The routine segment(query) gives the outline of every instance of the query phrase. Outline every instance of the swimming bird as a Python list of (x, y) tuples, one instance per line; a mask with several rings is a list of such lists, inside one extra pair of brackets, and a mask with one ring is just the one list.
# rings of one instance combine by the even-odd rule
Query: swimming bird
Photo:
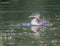
[(30, 15), (29, 18), (33, 18), (31, 21), (31, 25), (41, 26), (45, 26), (49, 25), (49, 21), (44, 19), (42, 19), (40, 18), (40, 14), (38, 13), (32, 13), (31, 17)]
[(12, 24), (9, 26), (15, 26), (13, 27), (18, 26), (16, 27), (21, 26), (49, 26), (49, 21), (44, 19), (41, 19), (40, 17), (40, 13), (32, 13), (31, 17), (30, 15), (29, 18), (34, 18), (30, 20), (32, 21), (28, 23), (24, 23), (14, 24), (16, 25)]

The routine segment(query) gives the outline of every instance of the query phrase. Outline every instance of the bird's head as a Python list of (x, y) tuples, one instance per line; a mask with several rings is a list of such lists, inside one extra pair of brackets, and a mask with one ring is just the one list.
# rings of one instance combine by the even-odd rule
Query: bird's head
[(32, 15), (28, 17), (31, 18), (40, 18), (40, 14), (38, 13), (32, 13)]

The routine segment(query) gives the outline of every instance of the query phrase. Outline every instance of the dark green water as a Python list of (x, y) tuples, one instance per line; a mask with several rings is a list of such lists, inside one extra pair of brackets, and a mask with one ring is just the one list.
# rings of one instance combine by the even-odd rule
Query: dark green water
[[(10, 0), (9, 2), (11, 3), (3, 3), (3, 5), (0, 1), (0, 46), (60, 46), (60, 1), (58, 0)], [(50, 27), (49, 27), (45, 30), (38, 30), (38, 33), (33, 33), (33, 30), (32, 32), (31, 27), (11, 27), (7, 26), (10, 24), (14, 24), (26, 22), (30, 22), (30, 18), (29, 20), (28, 16), (31, 15), (32, 12), (36, 12), (36, 11), (40, 12), (41, 16), (41, 18), (47, 19), (48, 20), (54, 24)]]

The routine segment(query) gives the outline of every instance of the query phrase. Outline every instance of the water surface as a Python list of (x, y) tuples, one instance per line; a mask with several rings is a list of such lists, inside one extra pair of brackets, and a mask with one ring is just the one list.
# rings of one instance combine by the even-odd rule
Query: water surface
[[(15, 0), (10, 0), (11, 3), (9, 4), (0, 4), (0, 46), (60, 46), (60, 2), (58, 0), (54, 1), (56, 0), (44, 0), (46, 1), (42, 0), (32, 0), (34, 1), (30, 0), (31, 1), (25, 0), (26, 1), (22, 0), (18, 0), (14, 1)], [(32, 29), (32, 27), (24, 27), (26, 26), (18, 27), (10, 27), (7, 25), (14, 24), (22, 23), (26, 22), (30, 22), (31, 19), (28, 18), (29, 14), (30, 16), (32, 12), (35, 12), (33, 11), (37, 11), (41, 14), (41, 18), (48, 20), (54, 24), (50, 27), (45, 28), (47, 29), (42, 28), (44, 29), (39, 30), (39, 27), (33, 26), (33, 28), (34, 28), (36, 29)], [(38, 32), (33, 32), (36, 31)]]

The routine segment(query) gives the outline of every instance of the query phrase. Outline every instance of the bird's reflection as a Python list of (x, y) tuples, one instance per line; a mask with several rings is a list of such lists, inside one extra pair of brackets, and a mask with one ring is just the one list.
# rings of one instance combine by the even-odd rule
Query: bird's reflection
[(34, 39), (40, 39), (40, 33), (39, 29), (40, 31), (40, 26), (31, 26), (31, 31), (32, 29), (33, 33), (31, 33), (31, 37)]
[[(41, 32), (39, 31), (46, 30), (48, 28), (44, 26), (31, 26), (30, 29), (32, 30), (29, 30), (33, 32), (27, 32), (28, 35), (29, 33), (29, 37), (33, 38), (34, 39), (40, 39), (40, 34)], [(25, 30), (26, 30), (26, 28), (22, 28)], [(26, 32), (24, 33), (26, 34)]]
[(34, 32), (38, 32), (38, 31), (40, 28), (40, 26), (31, 26), (31, 30)]

